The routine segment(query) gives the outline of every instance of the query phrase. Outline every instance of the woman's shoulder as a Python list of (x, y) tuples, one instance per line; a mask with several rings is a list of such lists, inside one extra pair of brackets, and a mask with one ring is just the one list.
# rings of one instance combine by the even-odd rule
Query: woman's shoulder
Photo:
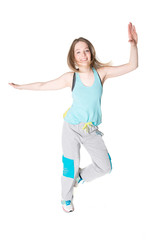
[(102, 85), (104, 83), (105, 73), (104, 72), (104, 68), (102, 67), (95, 69), (99, 75), (100, 78), (102, 82)]
[(68, 87), (72, 88), (73, 79), (74, 73), (74, 72), (67, 72), (64, 74), (66, 78), (67, 84)]

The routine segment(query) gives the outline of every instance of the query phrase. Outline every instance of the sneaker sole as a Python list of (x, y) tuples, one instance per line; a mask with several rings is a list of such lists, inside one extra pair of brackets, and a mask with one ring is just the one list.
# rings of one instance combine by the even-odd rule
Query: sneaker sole
[(74, 209), (70, 211), (66, 211), (63, 207), (62, 205), (63, 210), (67, 213), (73, 212), (74, 210)]

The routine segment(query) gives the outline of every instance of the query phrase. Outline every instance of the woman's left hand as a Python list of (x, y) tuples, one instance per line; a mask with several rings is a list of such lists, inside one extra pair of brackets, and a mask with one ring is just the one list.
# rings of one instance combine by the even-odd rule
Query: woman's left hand
[(129, 42), (133, 45), (137, 45), (138, 41), (138, 36), (134, 25), (132, 25), (131, 21), (128, 25), (128, 35), (129, 39), (128, 42)]

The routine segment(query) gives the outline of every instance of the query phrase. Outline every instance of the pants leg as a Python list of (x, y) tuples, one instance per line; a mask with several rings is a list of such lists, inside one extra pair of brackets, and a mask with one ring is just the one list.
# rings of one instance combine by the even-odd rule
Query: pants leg
[(98, 177), (102, 176), (107, 173), (110, 173), (112, 169), (112, 165), (110, 156), (103, 140), (101, 135), (99, 134), (97, 130), (95, 131), (94, 131), (89, 134), (88, 135), (83, 144), (86, 149), (90, 155), (92, 159), (93, 163), (83, 169), (81, 169), (80, 174), (84, 181), (89, 181), (93, 180)]
[(71, 128), (71, 125), (64, 121), (62, 133), (62, 146), (63, 154), (62, 158), (63, 166), (63, 174), (61, 178), (62, 192), (62, 199), (68, 201), (66, 200), (71, 200), (73, 195), (73, 189), (75, 182), (76, 177), (77, 179), (79, 169), (80, 153), (80, 149), (81, 145), (80, 144), (80, 140), (76, 131), (73, 131), (75, 130)]
[(93, 163), (86, 167), (80, 170), (80, 174), (85, 182), (90, 181), (105, 174), (110, 172), (112, 168), (111, 159), (107, 149), (100, 133), (97, 127), (92, 126), (89, 132), (85, 132), (83, 129), (84, 124), (83, 122), (77, 125), (72, 125), (64, 121), (62, 133), (62, 144), (63, 154), (62, 158), (63, 164), (63, 176), (61, 177), (62, 191), (62, 200), (71, 200), (73, 195), (73, 188), (79, 171), (80, 157), (80, 148), (82, 143), (90, 155)]

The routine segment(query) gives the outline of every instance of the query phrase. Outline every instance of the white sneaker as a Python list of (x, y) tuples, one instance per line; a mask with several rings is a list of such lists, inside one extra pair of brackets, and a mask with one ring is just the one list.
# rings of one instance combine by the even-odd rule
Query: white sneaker
[(65, 212), (70, 213), (68, 212), (73, 212), (74, 211), (74, 207), (72, 201), (71, 200), (65, 201), (66, 200), (61, 200), (62, 207)]
[(79, 173), (79, 175), (76, 179), (75, 182), (74, 187), (77, 187), (80, 182), (82, 181), (83, 184), (84, 182), (84, 181), (80, 175)]
[(80, 182), (83, 181), (83, 183), (84, 183), (83, 179), (79, 176), (78, 176), (75, 181), (74, 187), (77, 187)]

